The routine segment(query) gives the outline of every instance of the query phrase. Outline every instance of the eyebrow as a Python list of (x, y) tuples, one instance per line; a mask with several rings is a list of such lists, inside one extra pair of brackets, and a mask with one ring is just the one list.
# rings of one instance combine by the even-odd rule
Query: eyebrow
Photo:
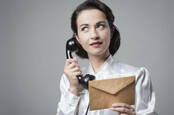
[(88, 24), (81, 24), (80, 27), (83, 26), (88, 26)]
[(100, 21), (96, 24), (105, 23), (107, 22), (104, 21)]
[[(80, 27), (83, 26), (88, 26), (90, 24), (81, 24)], [(104, 21), (101, 21), (97, 22), (97, 24), (104, 23), (106, 22)]]

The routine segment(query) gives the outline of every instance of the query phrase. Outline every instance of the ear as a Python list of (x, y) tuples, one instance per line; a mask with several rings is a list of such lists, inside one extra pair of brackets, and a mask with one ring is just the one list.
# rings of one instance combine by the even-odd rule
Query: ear
[(79, 36), (75, 33), (74, 32), (74, 36), (79, 43)]

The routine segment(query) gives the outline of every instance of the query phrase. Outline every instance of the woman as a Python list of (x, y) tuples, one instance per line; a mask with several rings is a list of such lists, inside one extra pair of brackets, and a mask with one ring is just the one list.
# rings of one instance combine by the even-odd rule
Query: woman
[(113, 56), (119, 48), (120, 44), (120, 35), (114, 23), (114, 17), (110, 8), (100, 1), (96, 0), (87, 0), (78, 6), (72, 15), (71, 20), (71, 26), (74, 33), (74, 36), (78, 45), (78, 52), (75, 53), (80, 57), (84, 58), (89, 60), (89, 66), (85, 67), (81, 69), (78, 63), (76, 58), (71, 59), (67, 59), (65, 65), (64, 69), (64, 73), (62, 76), (60, 83), (61, 98), (58, 104), (57, 115), (85, 115), (89, 102), (88, 90), (82, 88), (78, 81), (76, 76), (84, 74), (91, 74), (95, 76), (97, 80), (102, 79), (107, 79), (103, 74), (110, 75), (116, 75), (113, 77), (121, 77), (131, 75), (136, 75), (136, 102), (135, 106), (133, 105), (129, 105), (125, 103), (113, 103), (112, 108), (100, 110), (93, 111), (89, 111), (87, 115), (116, 115), (117, 113), (120, 115), (154, 115), (155, 103), (155, 94), (153, 90), (149, 74), (147, 69), (143, 67), (139, 68), (129, 65), (123, 64), (113, 60)]

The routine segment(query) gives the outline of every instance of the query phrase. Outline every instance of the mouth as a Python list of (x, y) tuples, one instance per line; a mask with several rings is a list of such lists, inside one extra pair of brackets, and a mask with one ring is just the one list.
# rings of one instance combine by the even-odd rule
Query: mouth
[(89, 45), (94, 47), (97, 48), (98, 47), (103, 43), (99, 41), (95, 42), (93, 42)]

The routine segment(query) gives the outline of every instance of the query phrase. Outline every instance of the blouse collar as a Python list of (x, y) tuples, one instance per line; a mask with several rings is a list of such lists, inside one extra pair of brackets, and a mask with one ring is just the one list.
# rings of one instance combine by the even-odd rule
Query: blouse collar
[(106, 71), (109, 67), (110, 65), (111, 67), (111, 63), (112, 64), (114, 60), (112, 55), (110, 55), (104, 62), (97, 73), (94, 73), (94, 71), (92, 67), (91, 63), (89, 63), (89, 72), (88, 70), (89, 74), (96, 75), (101, 74), (99, 73), (105, 72), (105, 69)]

